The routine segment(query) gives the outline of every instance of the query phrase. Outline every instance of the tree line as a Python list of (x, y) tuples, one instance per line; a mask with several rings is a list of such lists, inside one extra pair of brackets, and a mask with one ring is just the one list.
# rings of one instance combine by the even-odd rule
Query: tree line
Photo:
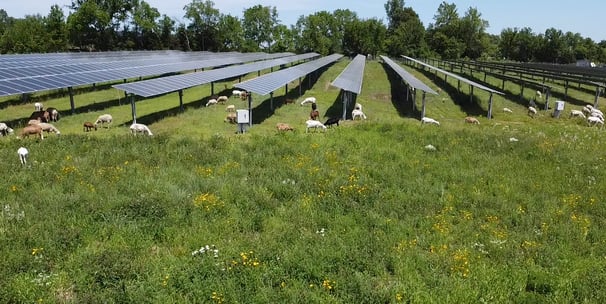
[(170, 18), (143, 0), (72, 0), (67, 15), (59, 5), (52, 5), (47, 16), (29, 15), (23, 18), (13, 18), (0, 8), (0, 53), (37, 53), (75, 51), (150, 50), (172, 49), (188, 51), (293, 52), (297, 53), (314, 52), (322, 54), (341, 53), (346, 55), (365, 54), (373, 55), (386, 54), (393, 56), (406, 55), (423, 58), (497, 60), (530, 61), (560, 63), (571, 63), (581, 59), (606, 63), (606, 41), (596, 42), (579, 34), (550, 28), (541, 34), (534, 33), (530, 28), (506, 28), (498, 35), (486, 33), (489, 23), (476, 8), (470, 7), (461, 14), (456, 4), (444, 1), (438, 7), (431, 24), (425, 27), (414, 9), (406, 6), (404, 0), (389, 0), (384, 4), (387, 20), (374, 18), (363, 19), (350, 9), (339, 9), (332, 12), (322, 11), (299, 17), (295, 24), (289, 26), (282, 24), (276, 7), (257, 5), (244, 9), (242, 17), (221, 13), (212, 0), (193, 0), (183, 8), (185, 23)]

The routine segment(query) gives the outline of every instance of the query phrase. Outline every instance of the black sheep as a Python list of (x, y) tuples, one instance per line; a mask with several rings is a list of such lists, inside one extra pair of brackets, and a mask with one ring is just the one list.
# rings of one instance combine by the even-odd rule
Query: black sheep
[(337, 124), (335, 125), (339, 126), (339, 123), (340, 119), (336, 117), (332, 117), (334, 118), (328, 118), (326, 122), (323, 124), (328, 127), (334, 124)]

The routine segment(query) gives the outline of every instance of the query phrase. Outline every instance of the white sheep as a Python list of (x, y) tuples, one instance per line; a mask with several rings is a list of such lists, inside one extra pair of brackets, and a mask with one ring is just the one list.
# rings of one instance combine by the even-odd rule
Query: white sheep
[(29, 154), (29, 151), (24, 147), (20, 147), (17, 151), (21, 164), (24, 165), (27, 163), (27, 159)]
[(356, 103), (354, 107), (355, 110), (359, 110), (362, 111), (362, 105), (360, 103)]
[(308, 132), (310, 128), (314, 128), (315, 129), (320, 128), (326, 131), (327, 127), (319, 121), (310, 119), (306, 121), (306, 133)]
[(94, 125), (96, 127), (100, 124), (102, 125), (107, 123), (107, 127), (108, 129), (113, 120), (113, 117), (109, 114), (102, 114), (104, 115), (100, 115), (95, 122)]
[(42, 103), (37, 102), (34, 104), (35, 110), (36, 111), (42, 111), (43, 107)]
[(217, 99), (217, 102), (223, 104), (228, 101), (228, 97), (223, 95), (221, 97), (220, 95)]
[(367, 119), (366, 115), (360, 110), (354, 109), (352, 112), (352, 120), (354, 120), (357, 118), (355, 117), (360, 117), (360, 119)]
[(542, 94), (541, 91), (537, 90), (536, 93), (536, 95), (537, 99), (541, 99), (542, 98)]
[(233, 90), (232, 92), (232, 96), (235, 98), (236, 97), (240, 98), (242, 93), (242, 91), (238, 90)]
[(578, 110), (574, 110), (573, 108), (570, 113), (570, 117), (582, 117), (584, 120), (586, 117), (583, 112), (584, 111)]
[(535, 108), (531, 106), (529, 106), (528, 109), (528, 115), (534, 118), (534, 117), (537, 113), (537, 112), (536, 108)]
[(513, 113), (514, 112), (510, 109), (506, 107), (504, 109), (503, 107), (503, 112), (509, 113)]
[(228, 105), (226, 108), (226, 112), (236, 112), (235, 105), (231, 104), (233, 105)]
[(58, 135), (60, 135), (60, 131), (53, 125), (49, 123), (44, 123), (40, 122), (40, 123), (36, 124), (41, 127), (43, 131), (47, 132), (48, 133), (52, 132)]
[(590, 126), (593, 125), (597, 125), (599, 124), (602, 128), (604, 125), (604, 121), (598, 117), (591, 116), (587, 118), (587, 121)]
[(308, 97), (304, 99), (300, 104), (302, 107), (305, 104), (309, 103), (314, 104), (316, 103), (316, 98), (314, 97)]
[(130, 127), (131, 133), (136, 135), (138, 133), (142, 133), (151, 136), (153, 135), (150, 129), (146, 125), (139, 123), (132, 123)]
[(6, 136), (14, 133), (14, 130), (4, 123), (2, 123), (4, 122), (0, 123), (0, 136)]
[(421, 124), (434, 124), (439, 126), (440, 124), (440, 122), (432, 118), (427, 117), (423, 117), (421, 120)]
[(218, 103), (217, 99), (211, 99), (206, 103), (206, 107), (210, 106), (211, 105), (216, 105)]

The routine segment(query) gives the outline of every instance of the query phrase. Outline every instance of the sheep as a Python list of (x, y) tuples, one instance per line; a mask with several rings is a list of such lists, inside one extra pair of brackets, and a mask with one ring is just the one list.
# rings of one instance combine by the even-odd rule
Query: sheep
[(317, 120), (319, 116), (320, 115), (318, 110), (314, 109), (310, 112), (310, 119), (315, 120)]
[(208, 100), (208, 101), (205, 106), (207, 107), (211, 105), (214, 105), (218, 103), (217, 99), (213, 99), (215, 98)]
[(328, 118), (326, 122), (323, 124), (328, 127), (329, 127), (334, 124), (337, 124), (335, 125), (339, 126), (339, 121), (341, 120), (337, 117), (332, 117), (334, 118)]
[(594, 108), (590, 105), (587, 105), (583, 107), (582, 110), (583, 112), (588, 114), (589, 115), (591, 113)]
[(360, 103), (356, 103), (354, 107), (355, 111), (356, 110), (362, 111), (362, 105)]
[(94, 125), (97, 126), (100, 124), (102, 125), (107, 124), (107, 129), (110, 126), (113, 120), (113, 117), (109, 114), (102, 114), (104, 115), (100, 115), (95, 122)]
[(593, 125), (597, 125), (599, 124), (602, 128), (604, 125), (604, 121), (598, 117), (591, 116), (587, 118), (587, 121), (590, 126)]
[(150, 129), (146, 125), (139, 123), (134, 123), (128, 128), (130, 129), (132, 134), (136, 135), (137, 133), (141, 133), (146, 134), (147, 132), (147, 135), (151, 136), (153, 135)]
[(236, 123), (237, 117), (236, 113), (231, 112), (229, 113), (228, 113), (224, 121), (224, 122), (228, 122), (233, 124)]
[(232, 91), (232, 95), (235, 99), (237, 96), (237, 98), (241, 97), (242, 91), (238, 90), (234, 90)]
[(510, 109), (505, 107), (504, 109), (503, 107), (503, 112), (509, 113), (513, 113), (514, 112)]
[(60, 135), (60, 132), (56, 127), (49, 123), (39, 123), (38, 126), (39, 126), (43, 129), (42, 130), (48, 133), (52, 132), (58, 135)]
[(17, 151), (17, 153), (19, 157), (20, 161), (22, 165), (26, 165), (28, 156), (29, 154), (29, 150), (24, 147), (20, 147)]
[(50, 121), (57, 122), (60, 118), (60, 114), (56, 108), (51, 107), (46, 110), (49, 112), (50, 117)]
[(30, 116), (29, 120), (36, 119), (42, 122), (49, 122), (50, 120), (50, 113), (47, 111), (42, 110), (40, 111), (34, 111)]
[(367, 116), (360, 110), (354, 109), (352, 112), (352, 120), (354, 120), (357, 118), (355, 117), (360, 117), (360, 119), (367, 119)]
[(217, 99), (217, 102), (221, 104), (223, 104), (228, 101), (228, 97), (223, 95), (221, 97), (220, 95)]
[(320, 128), (326, 131), (326, 126), (319, 121), (310, 119), (306, 121), (306, 134), (311, 128), (315, 129)]
[(6, 125), (6, 123), (0, 123), (0, 136), (6, 136), (14, 133), (14, 130)]
[(581, 118), (586, 119), (586, 117), (583, 112), (584, 111), (578, 110), (573, 110), (575, 109), (571, 110), (570, 115), (571, 119), (573, 117), (583, 117)]
[(88, 132), (92, 130), (94, 128), (95, 132), (97, 130), (97, 126), (91, 122), (88, 121), (83, 123), (83, 130), (84, 132)]
[(468, 117), (470, 116), (466, 117), (465, 117), (464, 121), (467, 123), (474, 124), (480, 124), (479, 120), (478, 119), (474, 117)]
[(537, 112), (536, 108), (535, 108), (531, 106), (529, 106), (528, 109), (528, 115), (534, 118), (534, 117), (537, 113)]
[(302, 106), (309, 103), (314, 104), (316, 103), (316, 98), (314, 97), (308, 97), (304, 99), (300, 104)]
[(43, 107), (42, 103), (36, 102), (34, 105), (35, 111), (42, 111), (43, 109)]
[(421, 120), (421, 124), (434, 124), (439, 126), (440, 124), (440, 122), (432, 118), (427, 117), (423, 117)]
[(226, 112), (234, 112), (236, 111), (235, 106), (236, 105), (231, 104), (233, 105), (228, 105), (226, 108)]
[(242, 91), (240, 95), (240, 97), (242, 100), (246, 100), (249, 94), (248, 92), (244, 91)]
[(44, 139), (43, 132), (42, 128), (38, 125), (29, 125), (25, 127), (24, 127), (20, 133), (19, 136), (19, 138), (23, 138), (28, 137), (31, 135), (39, 135), (42, 140)]
[(289, 124), (283, 123), (277, 123), (276, 127), (278, 131), (294, 131), (294, 127), (293, 129)]
[(294, 104), (295, 100), (293, 99), (287, 98), (286, 100), (285, 98), (284, 104)]
[(537, 90), (535, 96), (536, 94), (537, 99), (541, 99), (542, 98), (542, 94), (541, 91)]

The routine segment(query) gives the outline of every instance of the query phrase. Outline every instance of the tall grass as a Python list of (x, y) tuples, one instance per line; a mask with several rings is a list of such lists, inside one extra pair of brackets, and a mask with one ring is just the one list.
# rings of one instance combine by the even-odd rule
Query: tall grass
[[(281, 104), (247, 134), (234, 134), (235, 126), (221, 122), (224, 109), (191, 107), (183, 113), (152, 122), (153, 137), (131, 136), (121, 124), (128, 122), (128, 110), (111, 129), (83, 134), (77, 127), (85, 114), (70, 115), (56, 125), (72, 131), (40, 141), (3, 138), (0, 142), (2, 200), (0, 223), (0, 300), (9, 303), (140, 303), (313, 303), (576, 302), (599, 303), (606, 301), (604, 268), (606, 263), (604, 191), (603, 132), (567, 119), (553, 121), (545, 116), (532, 120), (521, 114), (472, 126), (462, 124), (464, 115), (450, 99), (435, 96), (428, 106), (433, 113), (444, 113), (442, 127), (420, 125), (413, 112), (395, 111), (390, 97), (388, 75), (382, 66), (372, 62), (367, 68), (368, 95), (360, 96), (369, 120), (344, 123), (325, 132), (275, 133), (275, 121), (304, 121), (308, 108)], [(339, 105), (338, 91), (325, 84), (347, 64), (341, 61), (324, 72), (304, 95), (317, 95), (322, 112)], [(21, 166), (14, 151), (23, 144), (31, 151), (28, 165)], [(141, 113), (157, 110), (163, 98), (141, 102)], [(117, 113), (131, 109), (110, 107), (102, 110)], [(254, 95), (257, 107), (263, 107), (264, 97)], [(437, 151), (423, 149), (431, 143)]]

